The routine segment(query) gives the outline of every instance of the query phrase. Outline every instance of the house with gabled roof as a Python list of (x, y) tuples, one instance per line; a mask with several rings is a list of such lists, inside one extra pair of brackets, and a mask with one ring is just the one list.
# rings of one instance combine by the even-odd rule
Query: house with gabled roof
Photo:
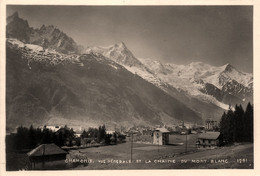
[(218, 147), (219, 143), (219, 140), (220, 132), (207, 132), (199, 134), (197, 140), (196, 144), (197, 148), (207, 148), (212, 149)]
[(165, 145), (169, 144), (169, 134), (170, 132), (165, 128), (156, 128), (153, 133), (153, 144), (160, 145)]
[(29, 152), (28, 151), (27, 155), (29, 158), (31, 164), (31, 168), (34, 170), (44, 170), (49, 169), (49, 170), (61, 168), (64, 168), (66, 165), (65, 161), (66, 159), (67, 152), (62, 149), (56, 145), (52, 143), (53, 144), (42, 144), (37, 147)]

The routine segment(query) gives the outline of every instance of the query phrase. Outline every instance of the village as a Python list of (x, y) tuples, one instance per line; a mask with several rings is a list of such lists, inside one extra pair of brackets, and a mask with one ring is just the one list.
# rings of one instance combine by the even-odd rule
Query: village
[[(124, 127), (116, 127), (112, 130), (107, 130), (104, 132), (108, 135), (111, 135), (111, 141), (116, 140), (112, 138), (120, 139), (120, 144), (131, 140), (136, 143), (148, 144), (159, 145), (167, 145), (171, 143), (178, 145), (182, 145), (185, 143), (178, 143), (178, 141), (170, 141), (170, 135), (184, 135), (199, 134), (195, 145), (199, 148), (203, 147), (204, 148), (208, 147), (211, 148), (218, 146), (217, 140), (220, 134), (218, 124), (218, 122), (213, 120), (207, 119), (205, 122), (205, 126), (201, 125), (193, 124), (194, 125), (188, 124), (183, 123), (185, 122), (179, 122), (179, 124), (174, 126), (156, 125), (155, 127), (137, 126), (132, 127), (126, 130)], [(80, 138), (80, 146), (86, 147), (90, 143), (98, 143), (94, 138), (93, 141), (86, 141), (87, 136), (83, 135), (86, 133), (86, 129), (84, 129), (80, 126), (69, 126), (67, 127), (73, 129), (76, 138)], [(45, 125), (40, 127), (41, 130), (48, 129), (56, 133), (58, 133), (62, 126)]]
[(152, 169), (209, 168), (253, 168), (253, 114), (253, 107), (249, 102), (245, 112), (241, 106), (236, 106), (234, 111), (230, 108), (228, 111), (223, 113), (220, 122), (210, 119), (205, 120), (204, 125), (192, 124), (182, 121), (173, 126), (162, 125), (150, 126), (134, 126), (128, 129), (121, 126), (107, 127), (104, 125), (97, 127), (90, 127), (87, 129), (81, 126), (66, 126), (52, 125), (48, 124), (34, 128), (31, 124), (30, 128), (21, 126), (17, 127), (15, 131), (6, 134), (6, 152), (7, 170), (52, 170), (75, 169), (79, 170), (104, 169)]
[(204, 125), (193, 124), (182, 121), (175, 125), (135, 126), (128, 128), (121, 126), (107, 127), (103, 125), (96, 127), (85, 128), (81, 126), (65, 125), (64, 126), (48, 124), (34, 128), (31, 124), (30, 128), (21, 126), (17, 127), (15, 131), (6, 134), (6, 156), (7, 162), (13, 165), (7, 164), (7, 170), (46, 170), (69, 169), (132, 169), (167, 168), (212, 168), (223, 168), (223, 162), (225, 168), (253, 168), (253, 106), (249, 103), (244, 113), (242, 106), (236, 106), (234, 111), (230, 108), (228, 111), (223, 113), (220, 122), (210, 119), (205, 120)]
[[(205, 126), (193, 124), (193, 125), (187, 123), (181, 122), (175, 126), (158, 125), (154, 127), (136, 126), (126, 129), (122, 127), (111, 130), (106, 130), (104, 125), (97, 128), (84, 129), (80, 126), (72, 126), (46, 125), (38, 127), (35, 131), (42, 132), (49, 132), (44, 134), (42, 138), (47, 135), (47, 139), (43, 139), (40, 141), (45, 141), (44, 143), (40, 142), (35, 148), (28, 151), (28, 146), (21, 147), (26, 153), (26, 160), (23, 164), (25, 168), (19, 168), (22, 169), (30, 169), (34, 170), (49, 169), (70, 169), (87, 166), (92, 164), (97, 165), (108, 163), (113, 164), (117, 163), (121, 165), (127, 163), (136, 163), (136, 159), (147, 164), (151, 160), (159, 157), (161, 159), (153, 160), (157, 163), (166, 163), (161, 157), (172, 157), (183, 153), (194, 152), (200, 150), (213, 149), (219, 147), (219, 138), (220, 134), (217, 120), (215, 121), (209, 119), (205, 121)], [(25, 127), (18, 127), (17, 131), (9, 134), (7, 134), (7, 146), (12, 145), (12, 139), (21, 129), (25, 130)], [(61, 133), (68, 133), (72, 132), (71, 139), (69, 136), (61, 137)], [(127, 150), (120, 153), (120, 157), (116, 154), (118, 151), (118, 147)], [(103, 151), (107, 154), (111, 151), (110, 157), (104, 157), (101, 151)], [(29, 130), (27, 134), (31, 136), (29, 131), (33, 131), (35, 129), (31, 126)], [(27, 136), (22, 138), (22, 143), (25, 144)], [(62, 142), (58, 140), (60, 138), (65, 138)], [(57, 140), (51, 136), (58, 136)], [(98, 159), (94, 162), (93, 158)], [(52, 138), (54, 140), (47, 141)], [(20, 146), (19, 142), (16, 146)], [(30, 141), (26, 143), (31, 143)]]

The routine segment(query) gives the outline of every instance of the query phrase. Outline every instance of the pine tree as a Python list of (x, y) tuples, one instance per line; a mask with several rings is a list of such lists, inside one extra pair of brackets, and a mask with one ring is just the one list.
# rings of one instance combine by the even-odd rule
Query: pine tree
[(225, 145), (228, 141), (228, 127), (227, 116), (225, 112), (224, 112), (221, 118), (219, 126), (220, 126), (220, 140), (221, 144)]
[(37, 128), (35, 133), (36, 145), (37, 146), (41, 144), (41, 140), (43, 135), (42, 130), (39, 128)]
[(246, 109), (244, 116), (244, 123), (245, 127), (244, 125), (245, 139), (246, 137), (245, 141), (252, 142), (253, 142), (253, 136), (254, 138), (253, 132), (254, 128), (253, 130), (253, 107), (250, 102), (249, 102)]
[(60, 130), (59, 129), (58, 136), (58, 143), (57, 141), (59, 147), (60, 146), (64, 146), (64, 144), (65, 140), (64, 140), (62, 131)]
[(37, 143), (36, 142), (36, 131), (33, 127), (32, 125), (31, 125), (28, 132), (29, 143), (29, 147), (32, 148), (34, 148), (35, 147)]
[(88, 133), (84, 130), (86, 129), (84, 129), (81, 135), (81, 138), (87, 138), (88, 137)]
[(17, 133), (15, 139), (16, 146), (18, 150), (21, 149), (28, 149), (29, 147), (28, 129), (28, 128), (21, 126), (17, 128)]
[(43, 131), (43, 135), (41, 140), (41, 144), (46, 144), (51, 143), (50, 140), (50, 133), (49, 129), (44, 129)]
[(235, 119), (234, 124), (235, 124), (234, 129), (235, 134), (234, 135), (235, 139), (234, 137), (234, 142), (242, 142), (243, 140), (243, 124), (244, 111), (241, 105), (239, 106), (236, 105), (234, 113), (234, 121)]
[(106, 134), (106, 128), (104, 124), (102, 127), (101, 125), (101, 132), (100, 130), (101, 135), (100, 133), (101, 136), (101, 139), (104, 140), (105, 140)]
[(117, 133), (115, 133), (117, 132), (113, 133), (113, 136), (115, 144), (117, 143)]
[(226, 116), (227, 120), (227, 142), (230, 144), (234, 142), (235, 136), (234, 138), (235, 134), (235, 125), (234, 116), (234, 112), (230, 109), (229, 109)]
[(105, 142), (108, 146), (111, 142), (111, 139), (112, 135), (110, 134), (106, 134), (105, 141)]
[(101, 130), (102, 130), (100, 125), (97, 132), (97, 142), (101, 142)]
[(253, 107), (249, 101), (245, 112), (240, 104), (235, 106), (235, 111), (233, 112), (230, 106), (228, 112), (223, 114), (219, 125), (220, 127), (220, 142), (225, 145), (226, 144), (231, 144), (234, 142), (253, 142)]

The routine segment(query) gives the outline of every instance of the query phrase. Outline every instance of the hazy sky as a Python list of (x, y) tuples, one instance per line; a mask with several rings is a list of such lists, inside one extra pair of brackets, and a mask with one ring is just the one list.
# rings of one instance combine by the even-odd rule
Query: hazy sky
[(252, 6), (7, 6), (7, 17), (17, 11), (20, 17), (28, 20), (29, 25), (35, 28), (40, 28), (42, 24), (49, 25), (53, 24), (73, 38), (77, 43), (86, 46), (105, 46), (117, 43), (123, 41), (136, 57), (147, 58), (178, 64), (187, 64), (191, 62), (198, 61), (204, 62), (215, 66), (219, 66), (228, 63), (243, 71), (252, 72), (253, 68), (253, 10)]

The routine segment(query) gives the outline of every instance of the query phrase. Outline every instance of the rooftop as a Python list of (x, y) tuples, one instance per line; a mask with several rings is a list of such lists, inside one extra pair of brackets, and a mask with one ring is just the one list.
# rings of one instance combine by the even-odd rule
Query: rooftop
[(203, 133), (199, 134), (198, 138), (201, 139), (217, 139), (219, 137), (220, 133), (221, 132), (205, 132), (207, 133)]
[(159, 131), (163, 133), (168, 133), (169, 131), (165, 128), (156, 128), (155, 131)]
[(27, 153), (28, 156), (37, 156), (52, 155), (60, 154), (64, 154), (68, 153), (56, 145), (52, 143), (53, 144), (43, 144), (39, 146)]

